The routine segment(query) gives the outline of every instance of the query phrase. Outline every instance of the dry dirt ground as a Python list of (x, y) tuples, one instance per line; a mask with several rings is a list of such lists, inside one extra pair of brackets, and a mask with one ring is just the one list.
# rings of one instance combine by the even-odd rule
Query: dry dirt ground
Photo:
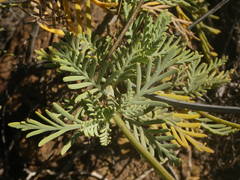
[[(48, 70), (33, 63), (35, 56), (31, 48), (38, 49), (46, 47), (57, 39), (52, 35), (39, 29), (33, 45), (32, 33), (36, 32), (34, 24), (31, 18), (19, 9), (13, 8), (9, 9), (0, 9), (0, 28), (5, 28), (0, 30), (0, 138), (0, 179), (7, 180), (53, 180), (57, 179), (62, 180), (71, 180), (84, 179), (88, 180), (105, 179), (111, 180), (115, 179), (122, 180), (156, 180), (160, 178), (148, 164), (141, 159), (135, 150), (131, 149), (130, 144), (121, 144), (119, 138), (121, 133), (114, 129), (113, 141), (111, 145), (107, 147), (101, 147), (94, 140), (82, 139), (62, 158), (59, 154), (59, 150), (62, 145), (63, 138), (60, 138), (56, 141), (51, 142), (40, 148), (37, 147), (38, 137), (27, 140), (24, 138), (24, 134), (14, 129), (8, 128), (7, 123), (15, 121), (21, 121), (30, 116), (34, 118), (34, 110), (42, 108), (49, 105), (51, 101), (56, 101), (58, 96), (66, 90), (62, 86), (61, 78), (52, 70)], [(221, 137), (211, 136), (209, 142), (209, 146), (216, 150), (216, 153), (210, 155), (204, 153), (180, 151), (179, 154), (183, 161), (182, 165), (178, 167), (167, 166), (169, 170), (176, 174), (179, 179), (188, 179), (196, 180), (200, 179), (227, 180), (236, 180), (240, 179), (240, 133), (226, 137)], [(240, 106), (240, 6), (238, 1), (232, 1), (225, 7), (220, 10), (218, 14), (221, 18), (216, 25), (222, 30), (222, 35), (211, 39), (219, 54), (225, 54), (229, 56), (230, 60), (225, 69), (235, 68), (236, 71), (233, 76), (233, 82), (209, 93), (210, 103)], [(236, 115), (227, 115), (223, 118), (240, 123), (240, 117)], [(217, 0), (210, 2), (215, 5)]]

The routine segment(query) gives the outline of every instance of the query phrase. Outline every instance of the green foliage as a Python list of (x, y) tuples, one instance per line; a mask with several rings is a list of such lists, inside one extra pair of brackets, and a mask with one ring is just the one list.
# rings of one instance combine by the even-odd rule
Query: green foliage
[(95, 107), (96, 103), (92, 104), (87, 102), (86, 101), (88, 114), (93, 117), (91, 120), (85, 121), (80, 120), (79, 117), (83, 116), (84, 109), (79, 108), (79, 112), (74, 112), (71, 114), (67, 111), (63, 109), (59, 104), (53, 103), (53, 107), (55, 112), (51, 112), (46, 109), (46, 113), (49, 118), (48, 118), (37, 112), (35, 113), (46, 123), (41, 123), (35, 120), (31, 119), (25, 120), (27, 121), (10, 123), (9, 125), (16, 128), (20, 129), (24, 131), (31, 131), (26, 136), (27, 138), (46, 132), (52, 132), (50, 135), (44, 138), (39, 142), (39, 146), (41, 146), (48, 142), (69, 131), (77, 130), (78, 132), (83, 134), (88, 137), (99, 137), (100, 141), (102, 145), (107, 145), (110, 139), (109, 134), (110, 130), (109, 126), (109, 122), (108, 116), (110, 117), (111, 110), (103, 108), (104, 112), (102, 112), (100, 107)]
[(203, 128), (214, 134), (222, 136), (225, 136), (236, 132), (240, 130), (238, 129), (236, 129), (232, 127), (225, 125), (226, 124), (215, 123), (211, 120), (207, 118), (201, 118), (198, 120), (202, 122), (202, 124), (201, 124)]
[[(174, 149), (179, 147), (179, 143), (174, 143), (177, 136), (174, 130), (177, 130), (181, 139), (177, 142), (182, 142), (188, 147), (185, 137), (190, 141), (192, 145), (201, 150), (208, 149), (203, 145), (191, 137), (206, 137), (201, 133), (200, 123), (192, 125), (186, 118), (174, 116), (172, 112), (178, 112), (175, 108), (165, 103), (147, 99), (144, 95), (159, 91), (194, 96), (205, 93), (206, 91), (214, 86), (228, 81), (228, 72), (221, 72), (217, 69), (226, 61), (222, 59), (217, 59), (208, 64), (201, 63), (201, 57), (198, 53), (187, 49), (181, 45), (180, 40), (167, 32), (171, 19), (169, 15), (166, 11), (162, 11), (156, 20), (142, 13), (128, 31), (125, 40), (109, 60), (105, 58), (109, 50), (111, 40), (104, 38), (93, 41), (86, 35), (82, 34), (75, 36), (71, 33), (66, 32), (65, 37), (58, 43), (49, 48), (50, 54), (43, 50), (38, 51), (39, 59), (51, 60), (55, 64), (59, 65), (59, 73), (64, 73), (63, 81), (67, 84), (70, 91), (73, 92), (73, 100), (67, 104), (63, 102), (61, 104), (53, 103), (53, 110), (46, 110), (46, 115), (36, 113), (45, 123), (30, 119), (23, 122), (18, 122), (10, 123), (9, 126), (20, 129), (24, 131), (29, 131), (27, 138), (47, 132), (50, 133), (39, 142), (40, 146), (70, 131), (74, 134), (67, 144), (62, 148), (62, 155), (72, 146), (78, 136), (83, 135), (90, 137), (97, 137), (100, 141), (100, 145), (108, 145), (111, 139), (110, 135), (111, 129), (115, 124), (113, 121), (115, 114), (120, 114), (131, 133), (133, 133), (137, 141), (149, 152), (161, 161), (169, 160), (174, 163), (178, 163), (179, 159), (175, 156)], [(236, 130), (230, 131), (224, 124), (224, 127), (210, 125), (206, 122), (203, 122), (203, 127), (214, 133), (225, 135)], [(218, 128), (225, 128), (224, 132)], [(198, 132), (193, 132), (196, 128)], [(146, 27), (141, 30), (142, 26)]]
[(219, 59), (211, 60), (209, 64), (205, 63), (202, 63), (200, 59), (197, 60), (191, 63), (191, 65), (187, 67), (181, 66), (181, 68), (175, 83), (176, 87), (177, 86), (185, 92), (183, 93), (193, 96), (202, 96), (202, 94), (206, 93), (208, 89), (210, 89), (219, 85), (226, 82), (230, 81), (229, 72), (221, 72), (217, 70), (220, 67), (227, 61), (224, 57), (223, 59)]
[[(171, 136), (165, 134), (170, 130), (163, 128), (159, 129), (155, 127), (156, 124), (160, 124), (165, 122), (166, 118), (165, 120), (163, 120), (163, 116), (159, 114), (163, 112), (162, 109), (158, 109), (160, 110), (154, 110), (155, 114), (152, 114), (152, 112), (147, 113), (141, 116), (141, 115), (137, 116), (140, 118), (134, 120), (134, 117), (130, 118), (128, 115), (126, 118), (126, 124), (129, 129), (131, 129), (135, 137), (152, 155), (156, 157), (161, 161), (164, 162), (165, 158), (176, 164), (179, 164), (180, 160), (175, 155), (173, 150), (175, 150), (179, 147), (175, 144), (171, 144), (173, 143), (169, 142), (175, 138)], [(132, 110), (132, 106), (130, 106), (131, 108)], [(137, 117), (136, 114), (135, 117)]]

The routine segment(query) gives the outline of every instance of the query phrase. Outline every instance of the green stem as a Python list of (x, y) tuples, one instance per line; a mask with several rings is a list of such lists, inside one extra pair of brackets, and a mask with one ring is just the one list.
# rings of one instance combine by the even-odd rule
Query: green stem
[(152, 155), (138, 142), (134, 136), (130, 131), (125, 124), (125, 123), (121, 118), (119, 114), (115, 114), (113, 118), (114, 119), (116, 123), (122, 131), (125, 136), (127, 137), (130, 142), (139, 153), (148, 160), (148, 161), (160, 174), (163, 178), (163, 179), (168, 180), (174, 180), (174, 179), (167, 171)]
[(215, 122), (229, 126), (235, 128), (240, 129), (240, 124), (233, 123), (222, 119), (209, 114), (205, 112), (200, 111), (199, 113), (198, 111), (199, 114), (214, 121)]

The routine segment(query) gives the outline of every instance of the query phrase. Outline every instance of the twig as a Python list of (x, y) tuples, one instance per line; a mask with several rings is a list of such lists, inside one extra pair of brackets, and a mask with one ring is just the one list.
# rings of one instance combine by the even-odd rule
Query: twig
[[(117, 49), (121, 42), (124, 36), (128, 29), (134, 21), (139, 12), (140, 12), (142, 4), (143, 4), (144, 0), (140, 0), (135, 9), (133, 9), (133, 11), (132, 15), (127, 23), (124, 27), (118, 38), (115, 42), (112, 47), (109, 51), (109, 52), (106, 56), (105, 60), (102, 61), (103, 65), (102, 67), (103, 67), (100, 73), (99, 77), (102, 77), (102, 75), (106, 72), (109, 65), (109, 63), (106, 63), (110, 61), (111, 57), (116, 49)], [(99, 78), (97, 82), (98, 84), (101, 80), (101, 78)], [(106, 83), (105, 85), (107, 85)]]
[(152, 172), (155, 170), (152, 168), (148, 169), (150, 170), (145, 171), (142, 175), (135, 179), (138, 180), (142, 180), (146, 177)]
[(134, 10), (132, 15), (127, 23), (120, 34), (117, 40), (113, 45), (108, 54), (106, 59), (109, 60), (109, 59), (120, 44), (124, 36), (128, 29), (134, 21), (139, 12), (140, 12), (142, 4), (143, 4), (144, 0), (140, 0), (137, 6)]
[(26, 168), (24, 168), (24, 171), (28, 174), (26, 178), (26, 180), (29, 180), (37, 174), (36, 172), (33, 172)]
[(180, 179), (173, 167), (174, 166), (171, 166), (168, 162), (167, 166), (173, 175), (175, 179), (176, 180), (180, 180)]
[(121, 15), (120, 14), (120, 13), (122, 6), (123, 0), (120, 0), (117, 11), (117, 16)]
[(100, 174), (95, 171), (91, 172), (90, 176), (91, 174), (91, 176), (101, 180), (108, 180), (108, 178), (104, 178), (104, 176)]
[(36, 21), (33, 25), (33, 28), (31, 33), (30, 34), (29, 44), (26, 54), (26, 62), (29, 63), (30, 63), (32, 59), (33, 53), (35, 46), (35, 42), (39, 32), (39, 26), (37, 22)]
[(231, 0), (223, 0), (220, 2), (213, 8), (201, 17), (192, 23), (188, 28), (188, 29), (192, 29), (194, 26), (198, 24), (210, 15), (213, 14), (223, 6)]
[(188, 172), (189, 170), (188, 176), (190, 177), (188, 177), (190, 180), (192, 169), (193, 169), (192, 162), (192, 152), (191, 148), (189, 148), (187, 154), (188, 152), (188, 168), (189, 166), (188, 170), (189, 168)]

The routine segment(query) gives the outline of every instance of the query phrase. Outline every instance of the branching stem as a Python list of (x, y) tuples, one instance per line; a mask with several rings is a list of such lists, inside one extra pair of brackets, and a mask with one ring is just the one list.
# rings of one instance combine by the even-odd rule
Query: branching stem
[(116, 42), (115, 42), (110, 50), (108, 55), (106, 59), (108, 60), (112, 55), (117, 48), (120, 44), (124, 36), (128, 29), (134, 21), (141, 9), (142, 3), (143, 5), (144, 0), (140, 0), (137, 5), (135, 9), (134, 8), (133, 13), (126, 25), (125, 25), (118, 38)]
[(240, 129), (240, 125), (232, 122), (227, 121), (222, 119), (209, 114), (205, 112), (199, 111), (198, 113), (203, 116), (212, 120), (217, 123), (224, 124), (231, 127), (235, 128)]
[(163, 179), (168, 180), (174, 180), (174, 179), (167, 171), (152, 155), (138, 142), (134, 136), (127, 127), (124, 122), (121, 118), (119, 114), (115, 114), (113, 118), (114, 119), (116, 123), (122, 131), (125, 136), (127, 137), (130, 142), (134, 147), (143, 157), (147, 159), (147, 160), (160, 174), (163, 178)]

